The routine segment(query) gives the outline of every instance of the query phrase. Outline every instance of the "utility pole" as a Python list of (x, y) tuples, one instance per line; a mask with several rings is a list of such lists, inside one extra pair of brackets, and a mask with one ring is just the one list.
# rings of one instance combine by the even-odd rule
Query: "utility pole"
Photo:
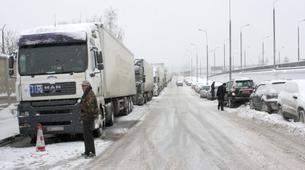
[(264, 41), (271, 36), (265, 36), (262, 40), (262, 65), (264, 65), (265, 61), (265, 56), (264, 58), (265, 52), (265, 47), (264, 43), (265, 45)]
[(198, 48), (196, 44), (192, 43), (191, 42), (192, 47), (193, 45), (196, 51), (196, 80), (198, 83)]
[(243, 66), (242, 68), (243, 64), (243, 29), (250, 26), (251, 25), (247, 24), (243, 26), (240, 28), (240, 61), (241, 65), (240, 63), (240, 68), (242, 71)]
[(297, 37), (298, 35), (297, 39), (298, 43), (298, 61), (300, 61), (300, 24), (305, 21), (305, 19), (301, 20), (298, 24), (297, 33), (298, 33)]
[(273, 3), (273, 59), (274, 57), (273, 61), (274, 59), (273, 63), (274, 69), (276, 66), (276, 18), (275, 14), (276, 15), (275, 7), (276, 3), (280, 0), (274, 0)]
[(226, 45), (225, 42), (223, 47), (225, 48), (223, 48), (224, 52), (224, 65), (223, 72), (225, 72), (225, 65), (226, 51)]

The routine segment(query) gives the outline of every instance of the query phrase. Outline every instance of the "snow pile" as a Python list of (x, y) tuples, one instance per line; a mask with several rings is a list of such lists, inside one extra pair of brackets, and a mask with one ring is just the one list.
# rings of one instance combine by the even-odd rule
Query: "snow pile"
[(270, 125), (274, 127), (285, 129), (290, 133), (294, 135), (299, 136), (305, 137), (305, 124), (298, 122), (290, 122), (283, 119), (282, 116), (281, 116), (277, 114), (269, 114), (265, 112), (257, 111), (252, 109), (251, 110), (249, 106), (241, 106), (240, 108), (236, 109), (228, 109), (227, 108), (228, 112), (234, 113), (235, 111), (238, 115), (239, 116), (246, 119), (253, 120), (258, 123)]
[(18, 120), (17, 116), (16, 107), (15, 105), (11, 105), (7, 107), (0, 111), (0, 140), (14, 136), (19, 134)]
[[(0, 149), (1, 154), (0, 157), (0, 169), (74, 169), (80, 166), (80, 165), (84, 165), (91, 161), (90, 159), (86, 159), (80, 155), (84, 152), (84, 144), (81, 140), (76, 142), (61, 143), (55, 144), (51, 144), (46, 146), (46, 152), (36, 152), (35, 146), (25, 148), (21, 148), (5, 147)], [(102, 153), (112, 142), (108, 141), (105, 141), (101, 139), (95, 139), (95, 143), (96, 151), (97, 155)]]

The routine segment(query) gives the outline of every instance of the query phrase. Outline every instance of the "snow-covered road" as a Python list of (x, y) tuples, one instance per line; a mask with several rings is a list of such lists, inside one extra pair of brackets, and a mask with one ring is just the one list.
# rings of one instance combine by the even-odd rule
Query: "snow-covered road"
[(205, 101), (201, 99), (188, 87), (176, 87), (173, 83), (169, 85), (163, 97), (158, 102), (154, 103), (143, 121), (122, 136), (116, 141), (102, 154), (97, 156), (93, 161), (89, 163), (85, 169), (150, 169), (291, 169), (295, 170), (300, 169), (305, 169), (305, 145), (303, 137), (286, 131), (281, 127), (266, 123), (260, 123), (252, 118), (235, 113), (241, 109), (230, 109), (229, 112), (221, 112), (216, 109), (216, 102)]

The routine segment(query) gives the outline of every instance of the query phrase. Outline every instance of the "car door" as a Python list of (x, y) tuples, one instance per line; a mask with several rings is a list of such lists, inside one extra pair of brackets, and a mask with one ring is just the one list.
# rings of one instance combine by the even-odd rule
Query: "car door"
[(289, 103), (290, 105), (291, 112), (294, 116), (298, 116), (297, 106), (298, 100), (299, 89), (297, 83), (293, 83), (292, 85), (291, 98), (291, 102)]
[(296, 88), (296, 84), (293, 82), (289, 82), (288, 84), (287, 82), (286, 89), (286, 93), (284, 93), (282, 103), (283, 101), (283, 111), (284, 111), (292, 115), (295, 115), (294, 110), (293, 108), (296, 102), (293, 96), (293, 95), (297, 90), (293, 88)]

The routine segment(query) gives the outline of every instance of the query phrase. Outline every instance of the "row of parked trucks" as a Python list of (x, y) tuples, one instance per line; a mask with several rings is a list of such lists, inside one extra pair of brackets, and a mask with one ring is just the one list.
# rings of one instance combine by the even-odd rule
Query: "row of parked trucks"
[[(96, 95), (99, 108), (99, 116), (95, 121), (95, 131), (97, 135), (100, 135), (104, 127), (113, 125), (114, 121), (114, 117), (129, 114), (133, 109), (133, 104), (142, 105), (153, 98), (153, 94), (157, 96), (165, 85), (154, 80), (164, 80), (163, 70), (165, 70), (164, 64), (156, 66), (148, 63), (143, 59), (138, 59), (134, 60), (134, 55), (119, 41), (107, 30), (100, 23), (90, 23), (84, 24), (63, 25), (55, 27), (41, 27), (22, 34), (18, 42), (19, 49), (16, 55), (10, 57), (9, 64), (11, 70), (16, 62), (16, 95), (18, 103), (18, 114), (20, 133), (35, 138), (36, 132), (36, 127), (38, 123), (42, 123), (44, 133), (51, 134), (77, 134), (82, 133), (82, 127), (79, 120), (80, 112), (80, 103), (83, 92), (81, 88), (82, 81), (86, 80), (90, 82), (93, 91)], [(155, 89), (159, 92), (156, 95)]]

